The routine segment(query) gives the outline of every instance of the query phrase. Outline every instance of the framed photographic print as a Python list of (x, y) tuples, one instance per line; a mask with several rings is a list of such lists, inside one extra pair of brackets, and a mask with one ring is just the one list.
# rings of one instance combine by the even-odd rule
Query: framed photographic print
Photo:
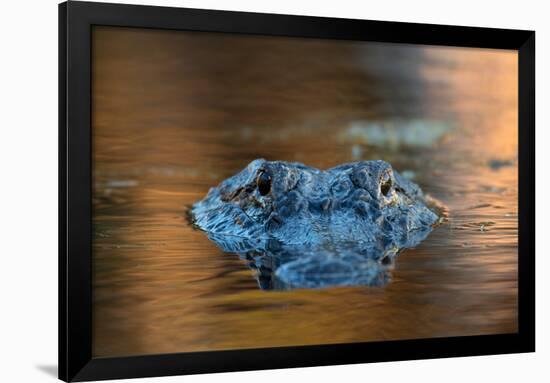
[(522, 352), (534, 352), (534, 32), (527, 31), (81, 2), (71, 1), (59, 5), (59, 378), (75, 381)]

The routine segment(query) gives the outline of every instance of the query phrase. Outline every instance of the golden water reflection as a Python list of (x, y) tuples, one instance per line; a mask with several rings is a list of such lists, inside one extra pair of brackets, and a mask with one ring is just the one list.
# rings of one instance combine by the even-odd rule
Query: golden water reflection
[[(517, 56), (515, 52), (231, 35), (98, 27), (93, 31), (94, 276), (93, 355), (111, 356), (365, 341), (517, 332)], [(262, 292), (246, 264), (235, 255), (223, 253), (200, 232), (193, 230), (185, 219), (185, 207), (202, 198), (208, 189), (259, 157), (302, 162), (315, 167), (326, 168), (357, 159), (384, 159), (400, 171), (410, 171), (423, 189), (449, 207), (450, 222), (437, 228), (419, 247), (405, 251), (398, 257), (391, 282), (384, 288), (353, 287), (283, 292)], [(391, 121), (395, 119), (437, 121), (453, 126), (451, 132), (431, 147), (388, 149), (342, 139), (352, 124), (362, 121)]]

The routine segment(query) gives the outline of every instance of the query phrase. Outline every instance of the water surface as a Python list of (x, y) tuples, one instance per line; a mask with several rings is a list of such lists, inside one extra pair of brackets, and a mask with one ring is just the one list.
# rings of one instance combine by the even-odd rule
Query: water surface
[[(248, 36), (98, 27), (93, 31), (93, 154), (94, 158), (93, 355), (111, 356), (336, 343), (379, 340), (504, 333), (517, 332), (517, 56), (515, 52)], [(259, 289), (254, 272), (238, 256), (221, 252), (202, 232), (192, 229), (186, 218), (186, 208), (203, 197), (209, 189), (257, 159), (297, 161), (323, 169), (358, 159), (384, 159), (400, 171), (406, 171), (423, 190), (446, 205), (450, 219), (417, 247), (403, 251), (397, 259), (390, 282), (383, 287), (349, 287), (312, 290), (266, 291)], [(433, 144), (371, 146), (348, 132), (355, 126), (364, 127), (372, 121), (393, 122), (422, 121), (451, 128)]]

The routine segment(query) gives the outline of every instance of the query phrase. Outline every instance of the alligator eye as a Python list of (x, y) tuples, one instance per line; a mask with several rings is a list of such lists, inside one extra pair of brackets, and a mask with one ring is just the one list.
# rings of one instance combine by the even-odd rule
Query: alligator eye
[(391, 178), (386, 179), (388, 180), (383, 181), (380, 187), (381, 193), (385, 196), (387, 196), (390, 190), (392, 185), (392, 181)]
[(270, 192), (271, 186), (271, 180), (270, 176), (266, 173), (262, 172), (258, 176), (256, 181), (260, 195), (264, 196), (268, 194)]

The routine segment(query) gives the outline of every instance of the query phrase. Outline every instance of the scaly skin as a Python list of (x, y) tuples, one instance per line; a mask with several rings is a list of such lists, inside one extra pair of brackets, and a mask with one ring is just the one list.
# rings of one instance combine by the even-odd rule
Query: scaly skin
[[(355, 284), (380, 284), (380, 273), (372, 272), (374, 264), (383, 265), (382, 259), (394, 256), (399, 250), (416, 246), (428, 235), (440, 218), (427, 205), (423, 194), (418, 186), (402, 177), (385, 161), (363, 161), (345, 164), (323, 171), (297, 163), (256, 159), (243, 170), (210, 190), (205, 198), (193, 205), (191, 212), (194, 224), (203, 231), (224, 251), (237, 253), (250, 259), (251, 253), (276, 259), (275, 278), (285, 287), (319, 287)], [(379, 267), (384, 273), (387, 267)]]

